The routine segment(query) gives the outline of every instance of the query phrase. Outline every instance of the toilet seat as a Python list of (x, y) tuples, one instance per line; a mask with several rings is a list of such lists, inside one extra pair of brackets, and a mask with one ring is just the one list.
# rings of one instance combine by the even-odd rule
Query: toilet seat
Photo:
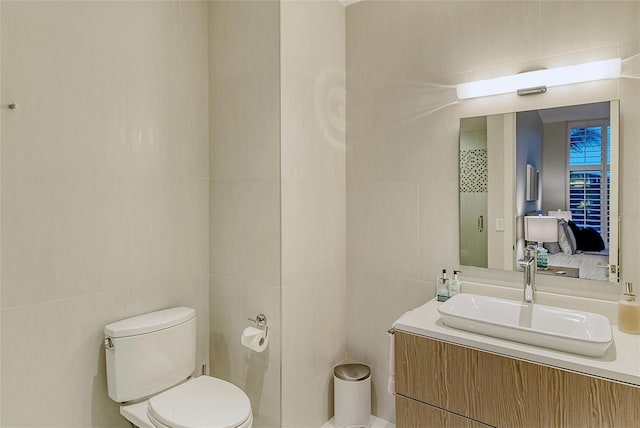
[(151, 422), (158, 428), (192, 428), (196, 427), (227, 428), (241, 428), (250, 427), (253, 421), (250, 402), (245, 393), (233, 384), (210, 376), (200, 376), (161, 393), (148, 400), (147, 414)]

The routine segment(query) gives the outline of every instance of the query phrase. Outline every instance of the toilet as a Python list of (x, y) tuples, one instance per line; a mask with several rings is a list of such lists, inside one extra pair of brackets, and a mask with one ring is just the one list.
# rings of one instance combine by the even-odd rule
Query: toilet
[(196, 316), (194, 308), (178, 307), (150, 313), (123, 320), (107, 325), (104, 330), (104, 345), (106, 357), (108, 396), (120, 404), (120, 413), (133, 425), (143, 428), (193, 428), (197, 427), (226, 428), (252, 428), (253, 418), (250, 401), (242, 390), (229, 382), (209, 376), (190, 377), (195, 370), (196, 354)]

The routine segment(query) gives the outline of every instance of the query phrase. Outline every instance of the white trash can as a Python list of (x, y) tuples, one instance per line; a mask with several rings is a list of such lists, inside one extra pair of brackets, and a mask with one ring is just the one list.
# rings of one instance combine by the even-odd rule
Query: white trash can
[(334, 421), (336, 426), (347, 428), (364, 427), (368, 427), (371, 411), (371, 372), (369, 366), (362, 364), (344, 364), (334, 367), (334, 403), (335, 417)]

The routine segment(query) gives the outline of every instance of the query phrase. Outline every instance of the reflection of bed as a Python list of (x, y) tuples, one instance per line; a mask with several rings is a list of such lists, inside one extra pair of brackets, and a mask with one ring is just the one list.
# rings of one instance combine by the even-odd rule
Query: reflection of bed
[[(600, 253), (581, 253), (572, 255), (568, 255), (562, 252), (554, 254), (548, 254), (548, 264), (551, 266), (579, 268), (579, 278), (586, 279), (608, 281), (608, 274), (607, 265), (609, 261), (607, 250)], [(598, 268), (598, 265), (603, 266)]]

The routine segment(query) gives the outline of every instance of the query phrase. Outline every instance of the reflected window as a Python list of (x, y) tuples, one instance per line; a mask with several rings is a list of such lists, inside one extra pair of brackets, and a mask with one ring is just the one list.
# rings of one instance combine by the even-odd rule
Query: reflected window
[(589, 227), (595, 229), (600, 233), (604, 241), (608, 244), (609, 240), (609, 226), (608, 221), (609, 213), (610, 177), (610, 126), (608, 121), (590, 121), (586, 123), (568, 123), (568, 129), (569, 151), (568, 164), (569, 175), (568, 182), (569, 208), (572, 214), (573, 220), (581, 228)]

